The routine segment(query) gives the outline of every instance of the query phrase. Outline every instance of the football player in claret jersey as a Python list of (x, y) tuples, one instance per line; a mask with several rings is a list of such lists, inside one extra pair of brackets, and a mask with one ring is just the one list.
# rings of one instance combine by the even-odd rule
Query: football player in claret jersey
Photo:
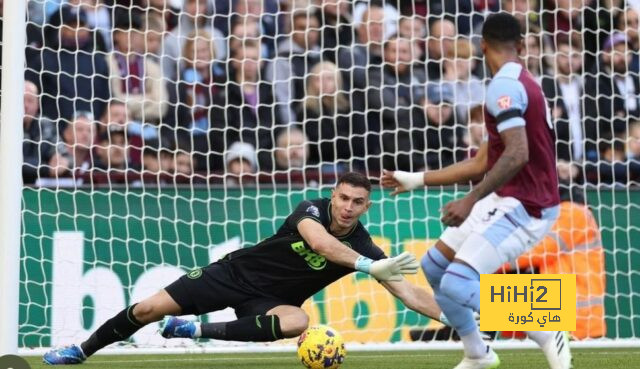
[[(493, 77), (488, 86), (485, 107), (485, 123), (488, 136), (475, 157), (439, 170), (416, 173), (400, 172), (384, 172), (382, 179), (383, 186), (395, 188), (395, 194), (426, 185), (445, 185), (480, 180), (467, 195), (460, 199), (446, 204), (442, 210), (442, 222), (448, 226), (435, 246), (426, 253), (422, 260), (422, 267), (434, 291), (438, 303), (454, 328), (458, 331), (464, 346), (464, 358), (456, 369), (496, 368), (500, 362), (494, 351), (483, 342), (473, 312), (480, 312), (480, 274), (494, 273), (503, 263), (512, 261), (539, 242), (550, 229), (558, 215), (559, 203), (554, 138), (550, 116), (541, 88), (520, 61), (519, 55), (523, 45), (519, 22), (512, 15), (503, 12), (490, 15), (485, 20), (482, 33), (482, 48)], [(564, 369), (572, 367), (567, 332), (527, 332), (542, 348), (552, 369)]]
[[(358, 218), (370, 208), (370, 181), (360, 173), (348, 172), (340, 177), (330, 199), (302, 201), (273, 236), (252, 247), (238, 250), (204, 268), (192, 271), (145, 300), (126, 308), (101, 326), (83, 343), (49, 351), (43, 358), (50, 365), (79, 364), (100, 349), (112, 343), (127, 339), (142, 327), (166, 317), (160, 333), (167, 338), (206, 338), (237, 341), (273, 341), (300, 335), (308, 327), (309, 317), (300, 307), (305, 300), (331, 283), (356, 270), (370, 274), (409, 308), (441, 321), (446, 319), (431, 294), (405, 280), (402, 274), (416, 274), (420, 264), (410, 253), (404, 253), (389, 259), (374, 243)], [(234, 308), (238, 319), (234, 321), (214, 323), (197, 323), (174, 317), (175, 315), (204, 314), (229, 307)]]

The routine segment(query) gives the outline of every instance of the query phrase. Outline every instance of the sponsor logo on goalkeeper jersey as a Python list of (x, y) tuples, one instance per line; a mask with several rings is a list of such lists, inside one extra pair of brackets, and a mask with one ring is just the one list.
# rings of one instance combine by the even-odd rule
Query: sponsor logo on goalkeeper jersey
[(522, 274), (518, 275), (508, 274), (482, 274), (480, 282), (480, 300), (481, 304), (480, 327), (481, 331), (576, 331), (576, 276), (572, 274)]
[(291, 244), (291, 248), (300, 256), (304, 258), (310, 268), (316, 270), (322, 270), (326, 265), (326, 261), (325, 257), (317, 254), (311, 250), (306, 248), (303, 241), (299, 241)]

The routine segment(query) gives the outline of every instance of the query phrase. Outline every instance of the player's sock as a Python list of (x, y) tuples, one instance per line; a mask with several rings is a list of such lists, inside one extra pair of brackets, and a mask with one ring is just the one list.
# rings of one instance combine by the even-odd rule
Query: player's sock
[(462, 340), (464, 345), (465, 355), (470, 358), (478, 358), (486, 355), (487, 346), (482, 339), (479, 332), (477, 324), (473, 315), (473, 311), (469, 308), (464, 306), (453, 300), (440, 291), (435, 294), (435, 299), (448, 319), (450, 324), (458, 333)]
[(470, 333), (466, 335), (460, 335), (461, 340), (464, 348), (465, 356), (471, 358), (477, 358), (484, 357), (489, 351), (489, 347), (483, 340), (479, 330), (475, 329)]
[(128, 338), (145, 325), (137, 320), (133, 314), (133, 309), (138, 304), (134, 304), (123, 310), (112, 318), (108, 320), (102, 325), (84, 342), (80, 346), (86, 357), (93, 355), (97, 351), (112, 343), (124, 340)]
[[(478, 273), (472, 268), (464, 264), (454, 262), (450, 264), (441, 280), (441, 288), (443, 293), (453, 300), (464, 306), (466, 306), (477, 312), (480, 310), (480, 285), (479, 281), (480, 277)], [(445, 313), (449, 319), (451, 315)]]
[(439, 305), (451, 324), (457, 331), (463, 342), (466, 357), (473, 358), (484, 357), (487, 353), (488, 347), (483, 341), (473, 314), (473, 308), (479, 310), (479, 276), (477, 272), (471, 268), (461, 263), (451, 263), (448, 267), (441, 281), (440, 290), (435, 296)]
[[(424, 256), (421, 261), (421, 266), (424, 274), (435, 294), (440, 290), (440, 286), (441, 280), (447, 268), (452, 263), (435, 247), (431, 247)], [(438, 319), (446, 325), (451, 326), (451, 324), (448, 318), (443, 311)]]
[(451, 263), (436, 247), (432, 247), (423, 257), (421, 261), (421, 265), (426, 278), (430, 284), (434, 292), (439, 292), (441, 280), (447, 268)]
[(529, 331), (525, 332), (529, 338), (536, 342), (539, 346), (542, 346), (547, 340), (551, 338), (554, 332), (542, 331)]
[(278, 315), (258, 315), (260, 316), (245, 317), (231, 322), (215, 323), (203, 323), (200, 325), (201, 333), (201, 338), (206, 338), (235, 341), (266, 342), (274, 341), (284, 338), (281, 329)]

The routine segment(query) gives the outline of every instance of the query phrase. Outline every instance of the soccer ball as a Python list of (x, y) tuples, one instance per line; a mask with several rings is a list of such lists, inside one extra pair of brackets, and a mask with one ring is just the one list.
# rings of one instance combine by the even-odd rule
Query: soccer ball
[(314, 369), (337, 369), (344, 361), (346, 354), (343, 338), (338, 332), (330, 327), (323, 325), (316, 325), (308, 328), (300, 337), (298, 341), (298, 358), (303, 365), (307, 368)]

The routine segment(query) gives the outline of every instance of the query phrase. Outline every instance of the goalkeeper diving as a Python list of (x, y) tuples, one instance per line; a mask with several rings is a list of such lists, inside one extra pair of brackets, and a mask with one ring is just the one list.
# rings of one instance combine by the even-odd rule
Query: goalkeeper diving
[[(305, 300), (331, 283), (352, 272), (359, 271), (370, 274), (409, 308), (434, 319), (445, 320), (432, 295), (425, 290), (404, 280), (403, 274), (416, 274), (420, 265), (412, 254), (405, 253), (389, 258), (374, 243), (359, 219), (370, 207), (371, 184), (363, 174), (348, 172), (340, 177), (330, 199), (302, 201), (275, 234), (252, 247), (238, 250), (201, 269), (193, 270), (147, 299), (126, 308), (100, 326), (87, 340), (79, 344), (51, 350), (44, 355), (44, 362), (53, 365), (79, 364), (99, 350), (110, 344), (127, 339), (145, 325), (165, 319), (160, 333), (166, 338), (207, 338), (221, 340), (263, 342), (299, 336), (308, 326), (309, 318), (301, 307)], [(228, 307), (235, 309), (237, 320), (227, 322), (205, 323), (194, 322), (174, 317), (181, 315), (200, 315), (224, 309)]]

